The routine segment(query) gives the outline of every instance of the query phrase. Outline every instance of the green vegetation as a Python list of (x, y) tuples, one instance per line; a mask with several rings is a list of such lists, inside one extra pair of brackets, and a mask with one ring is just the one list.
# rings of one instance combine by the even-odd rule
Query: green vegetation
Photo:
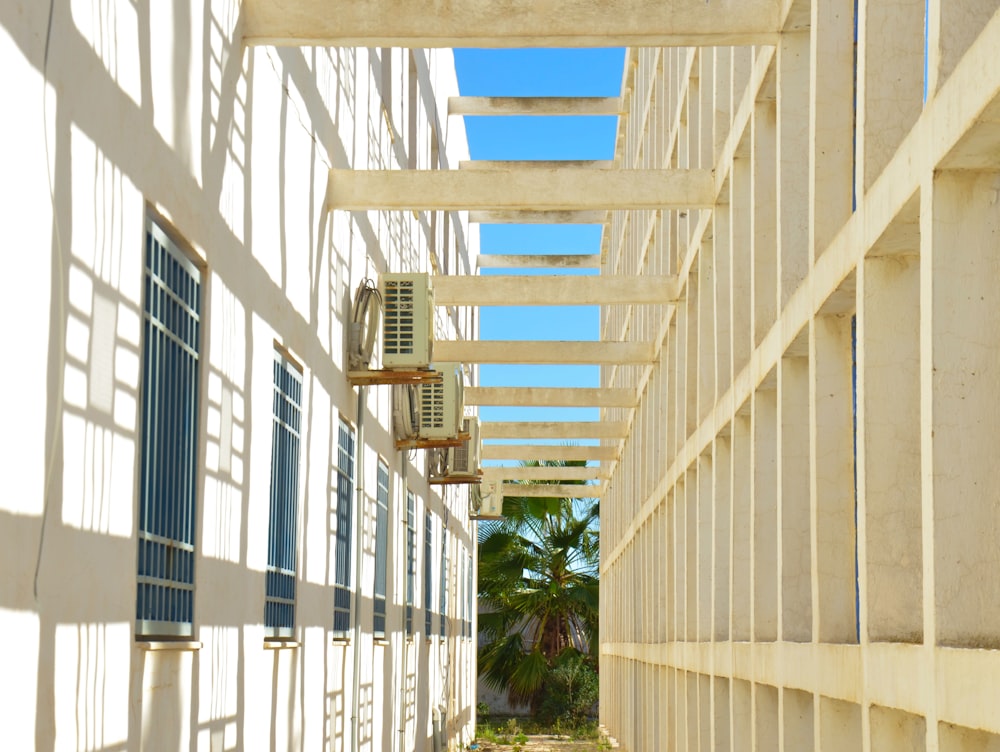
[[(598, 503), (594, 501), (553, 498), (507, 497), (504, 502), (504, 519), (481, 524), (479, 544), (479, 598), (486, 611), (479, 616), (479, 628), (487, 640), (479, 650), (479, 673), (490, 688), (506, 693), (511, 702), (530, 705), (533, 718), (548, 723), (580, 724), (595, 704), (597, 679), (595, 658), (598, 639)], [(582, 467), (585, 462), (551, 462), (543, 466)]]

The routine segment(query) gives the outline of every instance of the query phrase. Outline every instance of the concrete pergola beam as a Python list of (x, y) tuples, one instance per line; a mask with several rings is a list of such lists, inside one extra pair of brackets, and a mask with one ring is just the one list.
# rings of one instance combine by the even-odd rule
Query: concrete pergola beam
[(507, 306), (619, 305), (664, 304), (676, 302), (679, 298), (678, 279), (674, 276), (643, 276), (635, 277), (546, 275), (530, 276), (455, 276), (441, 275), (434, 278), (434, 304), (439, 306)]
[(515, 169), (576, 169), (609, 170), (616, 169), (614, 161), (610, 160), (461, 160), (458, 164), (459, 170), (480, 170), (485, 169), (492, 170)]
[(607, 210), (547, 211), (511, 210), (513, 211), (469, 211), (469, 223), (492, 224), (603, 224), (607, 218), (608, 214)]
[(494, 480), (509, 481), (580, 481), (605, 479), (608, 475), (608, 471), (598, 466), (573, 467), (555, 466), (545, 466), (535, 467), (489, 467), (483, 468), (483, 480), (488, 481)]
[(485, 460), (543, 461), (582, 460), (600, 462), (612, 462), (618, 458), (618, 448), (611, 446), (568, 446), (521, 444), (494, 444), (484, 443), (482, 447), (481, 458)]
[(715, 203), (715, 182), (712, 170), (588, 170), (544, 167), (485, 170), (364, 170), (334, 169), (330, 171), (327, 198), (330, 209), (355, 210), (432, 210), (585, 211), (618, 209), (707, 208)]
[(568, 341), (455, 341), (446, 340), (434, 342), (434, 359), (438, 362), (510, 364), (548, 364), (647, 365), (653, 361), (653, 346), (649, 343), (640, 342)]
[(597, 254), (481, 254), (476, 257), (479, 269), (490, 268), (581, 268), (599, 269), (601, 265), (601, 256)]
[(548, 387), (466, 387), (464, 391), (465, 404), (483, 406), (515, 406), (538, 407), (558, 406), (577, 407), (613, 407), (628, 408), (635, 407), (638, 401), (635, 390), (624, 388), (570, 388)]
[(588, 115), (615, 116), (622, 114), (623, 107), (621, 97), (486, 97), (457, 96), (448, 98), (448, 114), (463, 116), (584, 116)]
[(503, 483), (503, 490), (504, 496), (535, 498), (600, 498), (604, 489), (604, 484), (586, 485), (562, 484), (529, 484)]
[(480, 423), (480, 438), (484, 439), (564, 439), (568, 440), (585, 439), (624, 439), (627, 435), (628, 424), (623, 421), (579, 421), (549, 422), (545, 421), (531, 422), (498, 422), (488, 421)]
[(499, 4), (493, 0), (456, 0), (444, 6), (437, 0), (249, 0), (244, 3), (244, 38), (247, 43), (290, 46), (447, 48), (481, 47), (504, 48), (537, 47), (716, 46), (774, 44), (780, 34), (781, 0), (671, 0), (620, 0), (601, 2), (590, 0), (513, 0)]

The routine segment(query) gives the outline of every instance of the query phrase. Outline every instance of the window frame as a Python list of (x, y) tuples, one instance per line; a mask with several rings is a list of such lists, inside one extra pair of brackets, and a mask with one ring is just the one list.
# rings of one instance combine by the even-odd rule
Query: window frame
[(412, 490), (406, 488), (406, 539), (405, 543), (406, 549), (405, 617), (405, 633), (408, 637), (414, 634), (413, 611), (415, 597), (416, 577), (416, 497)]
[(198, 493), (201, 479), (202, 393), (204, 375), (202, 365), (207, 284), (206, 268), (174, 231), (149, 209), (145, 216), (142, 276), (142, 317), (137, 474), (135, 636), (140, 640), (189, 638), (194, 635)]
[(388, 569), (388, 510), (391, 479), (388, 463), (380, 456), (377, 463), (374, 575), (373, 600), (373, 634), (376, 639), (385, 638), (386, 632)]
[[(303, 369), (280, 344), (275, 343), (273, 369), (274, 378), (270, 499), (270, 512), (268, 530), (268, 560), (265, 570), (265, 611), (264, 618), (265, 640), (286, 640), (294, 637), (297, 578), (298, 495), (300, 466), (303, 387)], [(288, 392), (282, 382), (287, 374)], [(290, 437), (286, 446), (282, 441), (286, 434)], [(284, 467), (275, 466), (280, 461)]]
[(346, 638), (351, 630), (353, 611), (352, 603), (353, 599), (351, 556), (353, 542), (352, 527), (354, 510), (356, 459), (355, 455), (357, 438), (355, 427), (339, 414), (336, 448), (337, 460), (331, 471), (336, 474), (334, 515), (337, 523), (335, 534), (334, 573), (333, 633), (335, 637)]

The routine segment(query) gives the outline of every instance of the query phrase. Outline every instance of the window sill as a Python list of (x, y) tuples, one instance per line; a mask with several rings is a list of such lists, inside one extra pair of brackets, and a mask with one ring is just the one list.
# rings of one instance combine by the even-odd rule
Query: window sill
[(153, 652), (154, 651), (179, 651), (188, 652), (199, 651), (203, 645), (200, 641), (172, 640), (152, 640), (136, 639), (136, 645), (140, 650)]
[(373, 638), (373, 644), (380, 646), (387, 646), (390, 644), (390, 640), (385, 636), (379, 636)]
[(300, 648), (300, 643), (294, 640), (280, 639), (266, 639), (263, 644), (263, 649), (268, 650), (295, 649)]
[(335, 645), (346, 645), (351, 643), (351, 637), (348, 635), (340, 636), (334, 635), (332, 640)]

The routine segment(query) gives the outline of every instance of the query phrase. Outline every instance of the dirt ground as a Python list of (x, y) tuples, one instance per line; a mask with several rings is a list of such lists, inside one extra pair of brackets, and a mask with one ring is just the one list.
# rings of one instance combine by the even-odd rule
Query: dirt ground
[[(574, 741), (566, 737), (561, 737), (550, 735), (528, 735), (528, 741), (520, 746), (526, 752), (599, 752), (609, 747), (601, 746), (599, 742), (594, 740)], [(514, 748), (512, 744), (501, 744), (485, 741), (478, 741), (478, 752), (511, 752)]]

